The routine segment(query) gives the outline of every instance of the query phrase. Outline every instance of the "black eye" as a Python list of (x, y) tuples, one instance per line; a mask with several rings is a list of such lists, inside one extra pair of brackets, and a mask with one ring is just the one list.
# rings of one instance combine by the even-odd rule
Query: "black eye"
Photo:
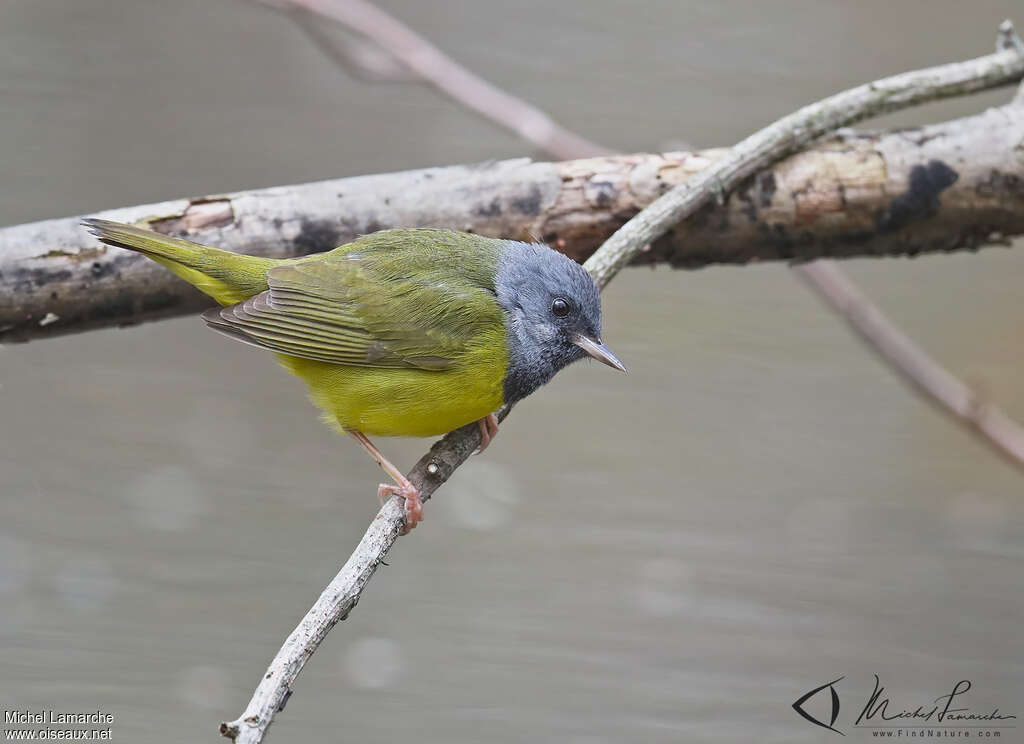
[(568, 301), (560, 297), (554, 299), (551, 306), (551, 310), (553, 314), (559, 317), (565, 317), (569, 312), (570, 306)]

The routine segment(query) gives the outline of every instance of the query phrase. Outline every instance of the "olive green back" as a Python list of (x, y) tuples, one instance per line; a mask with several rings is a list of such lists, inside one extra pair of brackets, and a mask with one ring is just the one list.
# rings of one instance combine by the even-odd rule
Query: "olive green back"
[(203, 316), (213, 328), (240, 340), (292, 356), (336, 364), (381, 367), (410, 367), (439, 371), (455, 367), (471, 346), (487, 338), (503, 337), (504, 319), (493, 290), (500, 241), (452, 231), (416, 229), (381, 231), (323, 254), (282, 262), (266, 272), (269, 289), (238, 304), (208, 312)]

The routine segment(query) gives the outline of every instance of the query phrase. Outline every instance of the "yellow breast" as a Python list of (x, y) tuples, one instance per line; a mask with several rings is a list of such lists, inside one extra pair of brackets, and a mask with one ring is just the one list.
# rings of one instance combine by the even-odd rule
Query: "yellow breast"
[(327, 422), (341, 429), (354, 429), (368, 435), (425, 437), (439, 435), (486, 416), (503, 405), (504, 381), (508, 363), (503, 328), (501, 338), (487, 337), (470, 346), (452, 369), (436, 371), (408, 368), (382, 368), (338, 365), (279, 354), (280, 364), (308, 384), (311, 400), (322, 410)]

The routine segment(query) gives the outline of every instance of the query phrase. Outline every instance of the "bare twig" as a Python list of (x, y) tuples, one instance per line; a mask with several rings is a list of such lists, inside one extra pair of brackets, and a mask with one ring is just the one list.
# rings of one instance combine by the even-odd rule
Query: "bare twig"
[[(276, 713), (282, 709), (290, 696), (292, 683), (330, 630), (337, 622), (345, 620), (358, 602), (364, 588), (386, 556), (401, 531), (404, 521), (404, 506), (400, 499), (392, 498), (382, 506), (353, 553), (284, 643), (272, 661), (243, 714), (238, 719), (220, 724), (220, 734), (241, 743), (261, 742)], [(433, 494), (475, 450), (479, 443), (479, 428), (475, 422), (448, 434), (433, 445), (408, 473), (409, 479), (419, 487), (421, 498), (426, 502)], [(510, 409), (504, 406), (497, 414), (499, 421), (504, 420)]]
[(291, 16), (299, 28), (319, 50), (333, 62), (355, 77), (371, 82), (421, 82), (420, 76), (410, 70), (392, 55), (378, 45), (368, 40), (355, 37), (347, 39), (344, 43), (338, 44), (326, 31), (320, 17), (302, 8), (289, 9)]
[[(996, 51), (1012, 50), (1020, 53), (1024, 53), (1024, 41), (1017, 33), (1011, 21), (1008, 19), (1003, 21), (1000, 25), (997, 36), (996, 47)], [(1024, 81), (1019, 85), (1014, 98), (1014, 102), (1019, 104), (1024, 105)]]
[(919, 388), (942, 409), (952, 414), (954, 419), (981, 433), (982, 439), (992, 445), (1018, 468), (1024, 466), (1024, 430), (997, 407), (988, 402), (943, 368), (905, 334), (891, 326), (866, 296), (829, 261), (818, 261), (795, 268), (803, 279), (814, 279), (808, 284), (848, 322), (850, 326), (913, 385)]
[(777, 121), (735, 145), (727, 156), (660, 198), (622, 227), (588, 261), (597, 282), (602, 286), (626, 264), (642, 246), (658, 238), (679, 221), (713, 200), (715, 196), (731, 189), (758, 170), (829, 132), (867, 118), (934, 100), (974, 93), (1019, 81), (1024, 74), (1024, 55), (1011, 49), (971, 60), (901, 74), (853, 88), (803, 108)]
[[(731, 152), (647, 207), (616, 232), (585, 264), (601, 287), (606, 285), (637, 251), (724, 191), (734, 188), (745, 178), (827, 132), (866, 117), (942, 97), (965, 94), (1017, 80), (1024, 74), (1024, 55), (1010, 50), (974, 60), (892, 77), (833, 96), (782, 119), (741, 142)], [(352, 609), (375, 567), (383, 560), (402, 526), (402, 513), (396, 498), (385, 504), (349, 561), (276, 656), (241, 718), (221, 725), (222, 734), (240, 742), (261, 742), (277, 711), (287, 699), (296, 676), (331, 627)], [(479, 441), (479, 430), (472, 424), (448, 435), (433, 446), (408, 475), (411, 481), (429, 495), (468, 457)]]

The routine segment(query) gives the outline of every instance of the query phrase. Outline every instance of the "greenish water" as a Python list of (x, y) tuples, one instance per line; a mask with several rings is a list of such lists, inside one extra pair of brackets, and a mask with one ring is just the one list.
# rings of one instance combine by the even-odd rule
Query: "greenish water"
[[(801, 694), (838, 676), (846, 727), (880, 675), (898, 705), (915, 707), (971, 679), (970, 705), (1024, 715), (1024, 481), (1021, 474), (904, 387), (780, 265), (681, 272), (632, 270), (615, 280), (605, 297), (606, 339), (631, 370), (626, 378), (595, 364), (575, 366), (517, 409), (485, 456), (472, 460), (427, 507), (425, 525), (399, 544), (350, 619), (336, 628), (304, 673), (272, 733), (272, 741), (589, 742), (819, 742), (835, 736), (800, 719), (789, 706)], [(377, 468), (356, 446), (321, 427), (300, 386), (262, 353), (210, 334), (195, 317), (0, 349), (0, 709), (110, 712), (114, 741), (214, 741), (217, 722), (240, 713), (272, 654), (355, 545), (376, 508)], [(7, 0), (0, 25), (0, 223), (9, 224), (180, 196), (532, 153), (514, 139), (420, 87), (354, 82), (329, 64), (289, 22), (254, 3)], [(699, 145), (728, 144), (774, 118), (836, 89), (893, 72), (983, 53), (1017, 3), (508, 3), (383, 3), (475, 71), (537, 104), (592, 139), (622, 150), (656, 149), (677, 138)], [(1024, 420), (1024, 256), (1018, 247), (964, 255), (845, 263), (866, 291), (937, 358)], [(884, 123), (938, 120), (1006, 101), (1006, 91), (909, 112)], [(426, 442), (382, 441), (397, 463), (411, 464)]]

